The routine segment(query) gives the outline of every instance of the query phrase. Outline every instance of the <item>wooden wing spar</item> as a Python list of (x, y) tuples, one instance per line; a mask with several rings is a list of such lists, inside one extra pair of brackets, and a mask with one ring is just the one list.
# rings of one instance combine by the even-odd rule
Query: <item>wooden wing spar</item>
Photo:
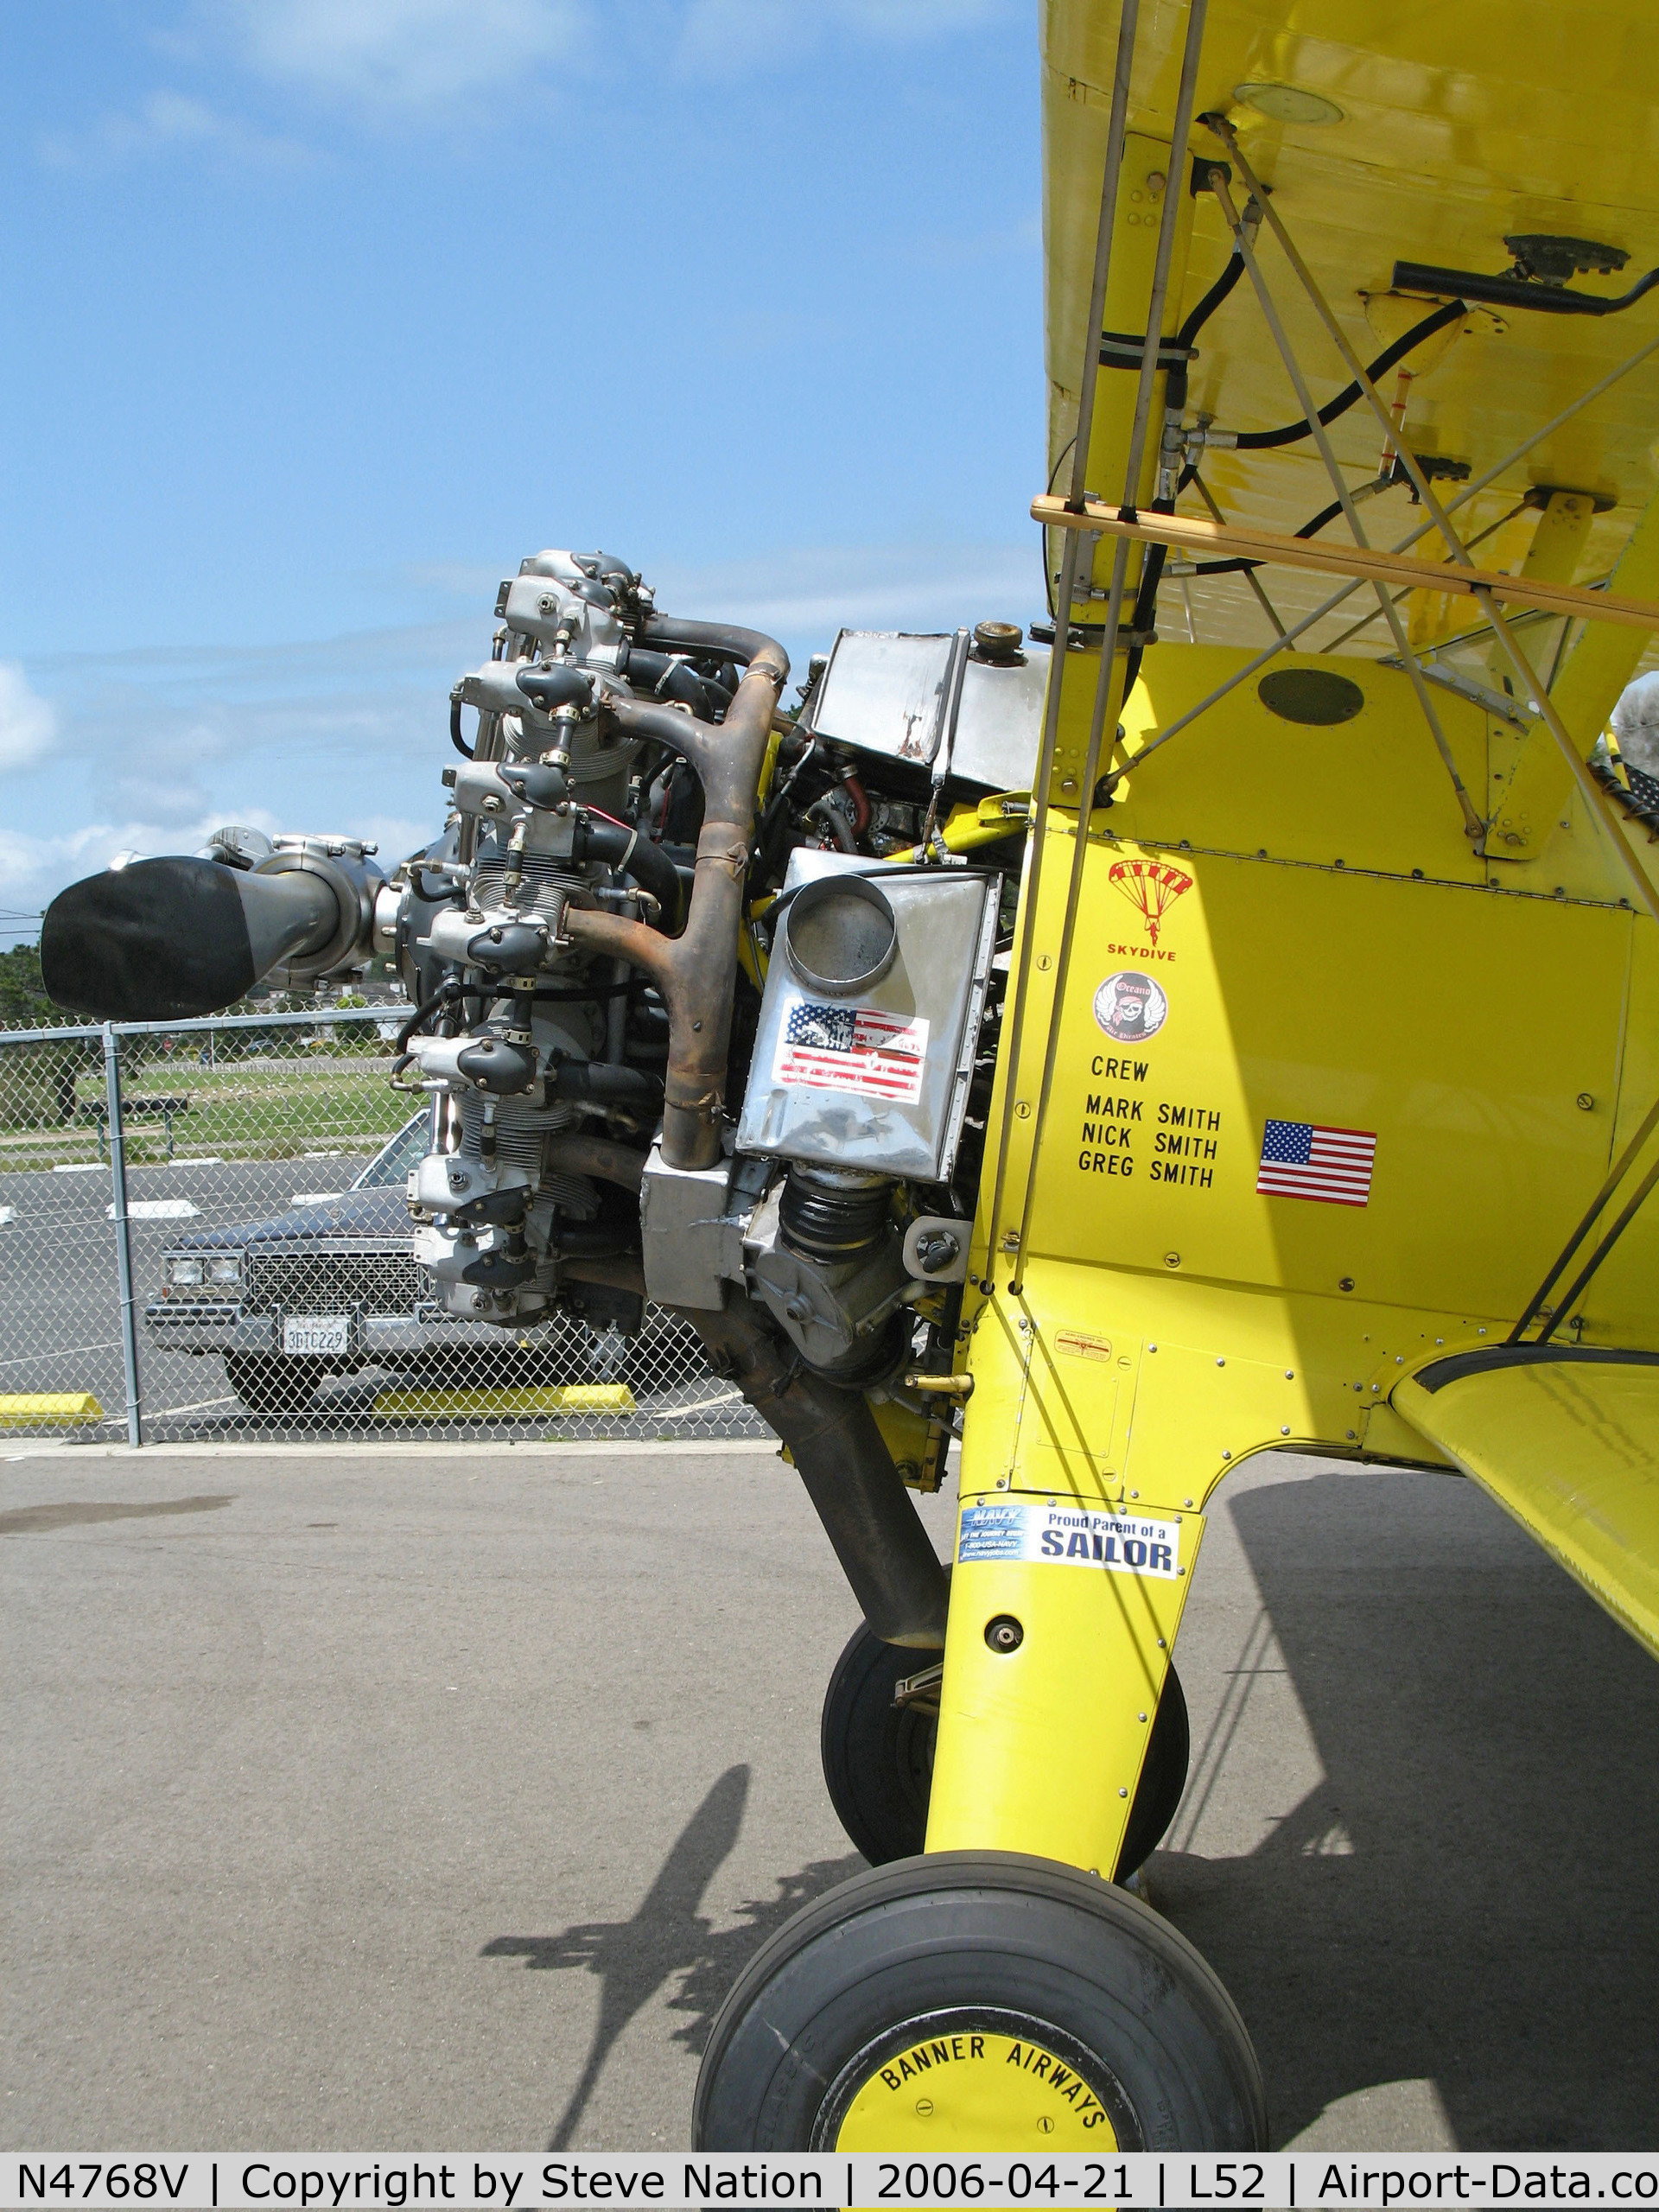
[(1090, 499), (1075, 513), (1058, 496), (1044, 495), (1032, 502), (1032, 517), (1049, 528), (1072, 530), (1171, 547), (1203, 560), (1237, 560), (1380, 582), (1390, 587), (1472, 597), (1484, 591), (1503, 604), (1575, 619), (1597, 620), (1651, 632), (1659, 629), (1659, 603), (1534, 576), (1519, 575), (1351, 544), (1328, 543), (1182, 515), (1121, 511)]

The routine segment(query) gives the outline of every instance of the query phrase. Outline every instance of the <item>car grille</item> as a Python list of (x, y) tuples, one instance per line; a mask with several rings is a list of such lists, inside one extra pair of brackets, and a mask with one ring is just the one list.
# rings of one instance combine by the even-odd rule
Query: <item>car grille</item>
[(245, 1310), (257, 1313), (276, 1307), (296, 1314), (330, 1313), (359, 1308), (372, 1313), (407, 1313), (432, 1292), (424, 1270), (417, 1266), (408, 1247), (348, 1251), (326, 1246), (297, 1251), (262, 1252), (256, 1247), (248, 1249), (245, 1264)]

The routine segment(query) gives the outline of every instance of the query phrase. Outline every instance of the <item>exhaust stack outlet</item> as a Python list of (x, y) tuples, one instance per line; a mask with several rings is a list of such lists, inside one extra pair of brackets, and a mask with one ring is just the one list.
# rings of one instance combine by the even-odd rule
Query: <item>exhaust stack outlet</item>
[(83, 880), (63, 891), (47, 910), (40, 943), (43, 980), (52, 1001), (67, 1010), (106, 1020), (165, 1020), (207, 1015), (237, 1001), (273, 969), (295, 963), (314, 976), (346, 964), (365, 934), (359, 922), (359, 890), (339, 860), (307, 867), (299, 854), (283, 853), (274, 872), (237, 870), (214, 861), (183, 856), (144, 860)]

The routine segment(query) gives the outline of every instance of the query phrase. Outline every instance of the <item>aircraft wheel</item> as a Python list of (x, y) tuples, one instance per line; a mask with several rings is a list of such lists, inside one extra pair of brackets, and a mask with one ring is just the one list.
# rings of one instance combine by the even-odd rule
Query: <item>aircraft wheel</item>
[[(896, 1707), (898, 1684), (922, 1674), (932, 1655), (882, 1643), (861, 1623), (841, 1654), (826, 1691), (821, 1725), (821, 1754), (828, 1793), (848, 1837), (872, 1865), (882, 1865), (923, 1851), (938, 1728), (937, 1689)], [(1124, 1880), (1157, 1848), (1174, 1816), (1185, 1788), (1190, 1756), (1189, 1719), (1182, 1686), (1172, 1663), (1167, 1672), (1119, 1858), (1116, 1878)]]
[(821, 1751), (825, 1782), (832, 1804), (849, 1840), (873, 1866), (920, 1853), (924, 1846), (938, 1726), (938, 1688), (913, 1702), (895, 1706), (897, 1686), (938, 1662), (935, 1652), (887, 1644), (861, 1623), (840, 1655), (826, 1691), (821, 1722)]
[(694, 2109), (694, 2139), (702, 2151), (933, 2152), (1018, 2151), (1038, 2156), (1123, 2150), (1259, 2150), (1267, 2140), (1262, 2082), (1248, 2033), (1224, 1986), (1200, 1955), (1151, 1908), (1116, 1885), (1043, 1859), (991, 1852), (938, 1853), (865, 1872), (803, 1910), (755, 1955), (717, 2016), (701, 2069)]
[(1120, 1853), (1116, 1878), (1122, 1880), (1138, 1869), (1161, 1842), (1173, 1820), (1185, 1788), (1190, 1762), (1190, 1720), (1183, 1688), (1173, 1662), (1168, 1666)]

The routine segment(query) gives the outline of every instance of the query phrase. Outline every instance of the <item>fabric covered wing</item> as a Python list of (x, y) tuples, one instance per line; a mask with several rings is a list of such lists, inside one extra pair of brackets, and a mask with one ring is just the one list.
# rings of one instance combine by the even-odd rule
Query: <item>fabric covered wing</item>
[(1395, 1387), (1395, 1409), (1486, 1490), (1630, 1631), (1659, 1657), (1659, 1355), (1517, 1345), (1440, 1360)]

